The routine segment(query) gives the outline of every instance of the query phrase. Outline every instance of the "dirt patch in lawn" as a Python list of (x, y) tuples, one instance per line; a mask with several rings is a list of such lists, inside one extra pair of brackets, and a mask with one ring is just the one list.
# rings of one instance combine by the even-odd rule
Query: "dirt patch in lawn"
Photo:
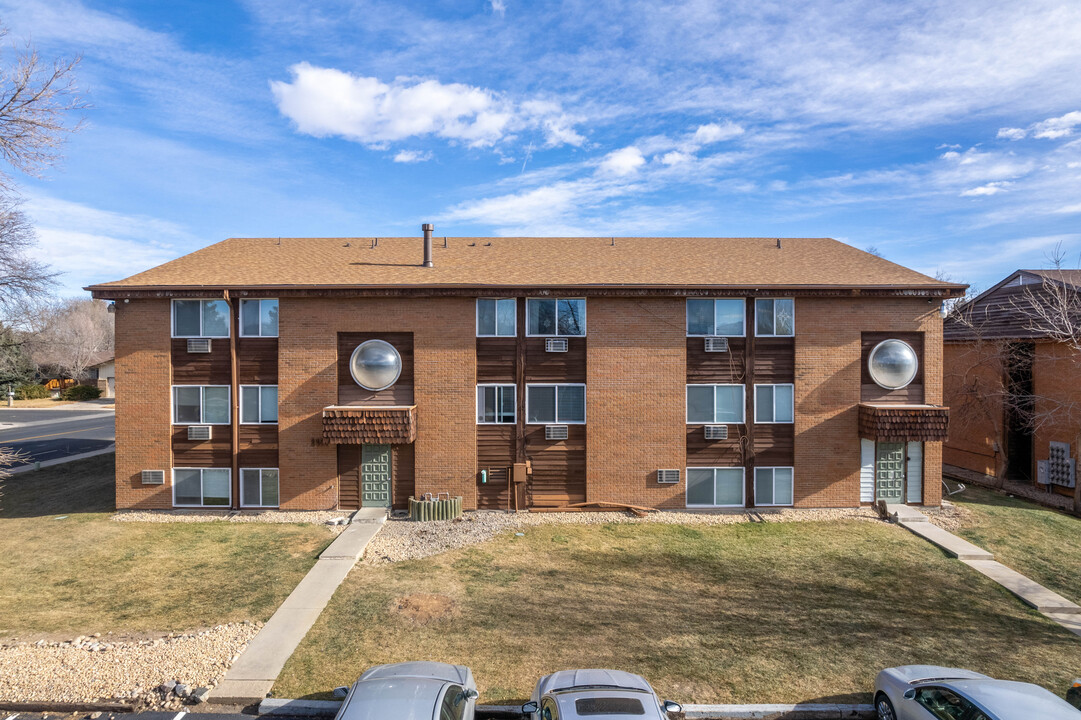
[(454, 615), (456, 604), (453, 599), (445, 595), (424, 593), (414, 593), (398, 599), (394, 605), (395, 612), (402, 616), (407, 618), (418, 624), (427, 624), (431, 622), (448, 619)]

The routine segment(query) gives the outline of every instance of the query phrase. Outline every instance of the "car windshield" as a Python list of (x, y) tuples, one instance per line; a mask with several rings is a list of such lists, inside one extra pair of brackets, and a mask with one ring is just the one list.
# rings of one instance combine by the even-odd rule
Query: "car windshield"
[(580, 698), (575, 700), (575, 708), (578, 716), (603, 715), (617, 715), (640, 716), (646, 714), (640, 699), (627, 697), (595, 697), (593, 698)]

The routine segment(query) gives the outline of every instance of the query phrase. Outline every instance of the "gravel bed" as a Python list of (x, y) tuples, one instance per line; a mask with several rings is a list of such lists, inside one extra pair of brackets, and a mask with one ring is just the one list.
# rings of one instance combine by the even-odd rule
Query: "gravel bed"
[(390, 518), (367, 546), (363, 562), (370, 564), (382, 564), (426, 557), (488, 540), (505, 531), (535, 526), (558, 524), (648, 524), (652, 523), (721, 525), (756, 521), (773, 522), (802, 522), (850, 519), (877, 521), (878, 515), (869, 507), (836, 509), (802, 510), (779, 508), (719, 513), (671, 512), (666, 511), (650, 513), (642, 518), (623, 512), (533, 513), (470, 512), (453, 521), (416, 522), (400, 518)]
[[(132, 703), (140, 707), (177, 708), (186, 701), (176, 693), (215, 687), (263, 623), (233, 623), (193, 632), (172, 634), (154, 639), (119, 641), (99, 635), (78, 637), (70, 641), (0, 644), (0, 700), (11, 702), (90, 702), (108, 700)], [(164, 690), (174, 684), (174, 690)]]
[(928, 518), (931, 523), (950, 532), (955, 532), (970, 524), (972, 513), (967, 509), (946, 500), (943, 500), (940, 508), (925, 507), (920, 509)]
[(326, 525), (339, 532), (347, 525), (351, 513), (347, 511), (241, 511), (237, 513), (200, 509), (202, 510), (125, 510), (116, 512), (110, 519), (121, 522), (178, 523), (210, 522), (215, 521), (249, 523), (297, 523)]

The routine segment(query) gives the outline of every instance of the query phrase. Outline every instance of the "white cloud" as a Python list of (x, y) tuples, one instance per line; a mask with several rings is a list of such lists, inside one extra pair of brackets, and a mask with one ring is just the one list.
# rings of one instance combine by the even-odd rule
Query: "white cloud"
[(429, 161), (432, 157), (432, 152), (428, 151), (406, 150), (401, 150), (393, 156), (393, 161), (397, 163), (415, 163)]
[(1006, 181), (1000, 181), (998, 182), (991, 182), (984, 185), (962, 191), (959, 196), (965, 197), (986, 196), (994, 195), (1004, 191), (1014, 183)]
[(744, 133), (744, 129), (739, 125), (726, 120), (723, 124), (711, 123), (699, 126), (694, 133), (692, 140), (696, 145), (701, 146), (732, 139), (741, 135)]
[(636, 173), (645, 162), (642, 152), (637, 147), (629, 146), (610, 153), (603, 159), (598, 167), (599, 172), (606, 174), (623, 177)]
[(1081, 111), (1074, 111), (1058, 117), (1047, 119), (1032, 126), (1033, 136), (1037, 138), (1050, 139), (1056, 139), (1072, 135), (1074, 130), (1081, 125)]
[(660, 157), (661, 162), (666, 165), (676, 165), (689, 162), (693, 160), (694, 156), (686, 153), (674, 150), (667, 153)]
[(506, 5), (505, 0), (489, 0), (491, 8), (493, 12), (501, 17), (505, 16), (506, 9)]
[(317, 67), (305, 62), (291, 66), (292, 81), (272, 81), (270, 85), (280, 112), (294, 122), (298, 131), (318, 137), (338, 136), (373, 147), (413, 137), (434, 136), (476, 147), (487, 147), (512, 138), (516, 132), (530, 128), (541, 128), (549, 146), (581, 144), (584, 139), (572, 129), (573, 120), (562, 113), (557, 104), (545, 101), (533, 101), (517, 104), (501, 94), (486, 89), (459, 83), (443, 84), (436, 80), (398, 77), (389, 84), (374, 77), (357, 76), (336, 69)]
[(1008, 127), (1006, 128), (1000, 128), (997, 134), (998, 138), (1013, 140), (1020, 140), (1025, 138), (1027, 134), (1027, 130), (1020, 128), (1014, 128)]

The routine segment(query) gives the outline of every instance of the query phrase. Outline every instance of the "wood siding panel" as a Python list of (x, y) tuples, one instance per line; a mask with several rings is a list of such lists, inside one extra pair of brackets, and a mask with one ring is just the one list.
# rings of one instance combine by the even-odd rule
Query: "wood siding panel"
[(501, 383), (514, 384), (516, 380), (515, 366), (516, 354), (516, 341), (514, 337), (501, 337), (497, 338), (477, 338), (476, 342), (477, 352), (477, 384), (494, 383)]
[(794, 338), (756, 338), (754, 348), (754, 382), (758, 384), (770, 384), (793, 383), (795, 376), (795, 345)]
[(741, 438), (744, 425), (729, 425), (729, 438), (725, 440), (706, 440), (704, 434), (704, 425), (687, 425), (687, 467), (743, 467), (745, 460), (742, 448), (746, 438)]
[(585, 501), (586, 455), (586, 425), (569, 425), (567, 441), (549, 441), (545, 439), (545, 429), (543, 425), (526, 425), (526, 440), (527, 456), (532, 462), (532, 474), (529, 481), (532, 507), (555, 507)]
[(194, 467), (230, 469), (232, 465), (231, 430), (229, 425), (212, 425), (211, 430), (211, 441), (191, 441), (187, 439), (187, 426), (173, 426), (172, 435), (173, 467)]
[(411, 444), (399, 444), (392, 447), (392, 508), (398, 510), (409, 510), (408, 498), (415, 496), (415, 446)]
[(338, 509), (354, 510), (360, 508), (360, 476), (359, 471), (361, 445), (337, 445), (338, 476), (339, 478)]
[[(507, 471), (505, 477), (493, 483), (493, 470), (497, 476), (509, 469), (515, 461), (516, 451), (515, 442), (516, 428), (515, 424), (482, 424), (477, 426), (478, 477), (477, 494), (478, 507), (482, 509), (498, 509), (505, 510), (513, 508), (513, 499), (511, 495), (511, 473)], [(480, 470), (489, 470), (489, 481), (485, 484), (480, 484)]]
[(568, 337), (568, 352), (546, 352), (545, 347), (546, 337), (526, 337), (525, 342), (525, 377), (527, 383), (555, 382), (586, 383), (586, 346), (587, 341), (585, 337)]
[(278, 430), (277, 425), (247, 425), (241, 424), (238, 429), (238, 460), (240, 468), (277, 468), (279, 463), (278, 448)]
[(715, 384), (743, 383), (745, 375), (744, 368), (744, 354), (747, 338), (729, 338), (729, 351), (721, 353), (717, 352), (704, 352), (704, 337), (687, 337), (687, 383), (692, 384), (708, 383)]
[(211, 340), (212, 351), (208, 353), (188, 353), (187, 348), (187, 339), (173, 338), (171, 344), (172, 383), (176, 385), (230, 385), (231, 379), (230, 343), (229, 338), (215, 338)]
[[(413, 337), (412, 333), (339, 333), (337, 366), (338, 380), (338, 404), (365, 406), (408, 405), (414, 404), (414, 382)], [(352, 353), (361, 343), (371, 339), (381, 339), (391, 344), (400, 354), (402, 361), (402, 370), (398, 381), (390, 388), (380, 391), (369, 391), (357, 385), (350, 374), (349, 363)]]
[(794, 424), (756, 424), (754, 440), (755, 464), (760, 467), (790, 467), (794, 465)]
[[(924, 390), (924, 334), (920, 332), (864, 332), (861, 336), (861, 402), (912, 404), (923, 404), (925, 395)], [(916, 377), (910, 385), (899, 390), (888, 390), (877, 385), (871, 378), (868, 366), (869, 354), (878, 343), (891, 338), (902, 340), (910, 345), (918, 356), (918, 369)]]
[(254, 384), (265, 385), (278, 385), (278, 338), (246, 337), (240, 337), (237, 341), (237, 364), (238, 382), (242, 385)]

